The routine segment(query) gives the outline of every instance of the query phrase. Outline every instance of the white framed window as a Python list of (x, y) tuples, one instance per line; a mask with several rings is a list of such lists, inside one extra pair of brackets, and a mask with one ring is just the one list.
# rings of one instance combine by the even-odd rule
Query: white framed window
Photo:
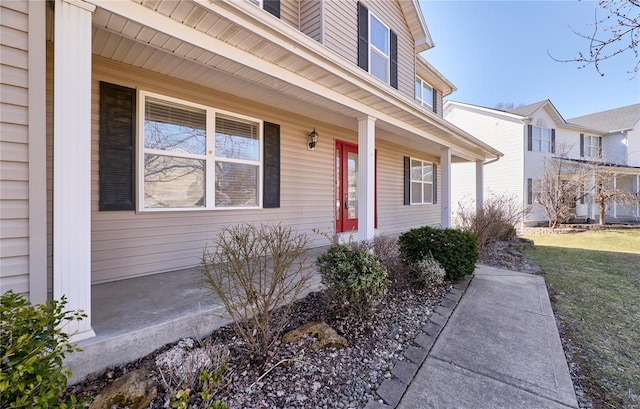
[(390, 29), (369, 11), (369, 72), (376, 77), (386, 83), (390, 82)]
[(433, 89), (430, 85), (420, 78), (416, 76), (416, 99), (421, 105), (426, 106), (432, 109), (433, 107)]
[(411, 204), (432, 204), (434, 196), (434, 180), (433, 163), (412, 158), (410, 163), (411, 169), (410, 173), (411, 177), (410, 182), (411, 190), (410, 194), (411, 200)]
[(532, 129), (532, 151), (548, 152), (548, 153), (552, 152), (552, 131), (550, 128), (546, 128), (534, 126)]
[(586, 136), (585, 134), (584, 141), (584, 153), (585, 157), (598, 158), (601, 156), (600, 148), (601, 144), (601, 137), (597, 136)]
[(140, 91), (138, 146), (138, 210), (143, 211), (191, 210), (229, 208), (257, 208), (261, 206), (260, 192), (262, 184), (262, 122), (259, 120), (156, 94)]

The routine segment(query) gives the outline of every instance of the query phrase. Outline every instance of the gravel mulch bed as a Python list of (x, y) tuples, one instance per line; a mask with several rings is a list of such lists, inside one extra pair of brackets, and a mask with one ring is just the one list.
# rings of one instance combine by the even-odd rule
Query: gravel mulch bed
[[(307, 322), (326, 322), (347, 339), (350, 346), (339, 350), (332, 348), (315, 351), (311, 346), (315, 339), (308, 337), (292, 344), (278, 344), (264, 360), (256, 360), (242, 349), (243, 343), (232, 324), (215, 331), (210, 337), (213, 343), (227, 346), (231, 352), (225, 377), (226, 387), (215, 396), (234, 408), (362, 408), (375, 396), (375, 391), (385, 379), (392, 377), (391, 372), (396, 361), (403, 358), (403, 352), (427, 323), (434, 309), (452, 287), (450, 283), (433, 289), (394, 288), (389, 291), (375, 313), (365, 322), (356, 322), (328, 317), (324, 293), (315, 292), (296, 302), (291, 314), (290, 327), (295, 328)], [(153, 401), (152, 408), (170, 407), (171, 394), (163, 387), (155, 360), (158, 355), (171, 347), (167, 346), (152, 354), (128, 365), (110, 369), (100, 377), (92, 377), (69, 388), (68, 392), (80, 397), (94, 397), (107, 385), (126, 373), (138, 369), (145, 368), (151, 370), (158, 383), (158, 398)], [(201, 407), (194, 398), (190, 407), (196, 408)]]

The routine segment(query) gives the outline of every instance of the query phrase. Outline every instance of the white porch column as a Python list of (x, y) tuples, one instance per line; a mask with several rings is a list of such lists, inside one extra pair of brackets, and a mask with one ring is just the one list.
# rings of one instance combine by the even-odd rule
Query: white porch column
[(441, 195), (440, 199), (441, 205), (441, 228), (447, 228), (451, 227), (451, 150), (448, 148), (442, 148), (440, 157), (441, 179)]
[(374, 239), (375, 219), (375, 124), (376, 118), (367, 116), (358, 118), (358, 188), (357, 192), (358, 206), (358, 241)]
[(480, 211), (483, 207), (484, 199), (484, 172), (483, 174), (484, 168), (484, 161), (480, 160), (476, 160), (476, 211)]
[[(612, 205), (612, 213), (611, 215), (614, 219), (617, 218), (617, 203), (614, 198)], [(617, 187), (617, 174), (614, 174), (613, 177), (613, 191), (614, 189), (614, 192)]]
[(91, 326), (91, 166), (91, 106), (92, 14), (96, 7), (81, 0), (55, 0), (54, 81), (53, 202), (53, 295), (57, 300), (64, 295), (68, 301), (66, 308), (70, 310), (83, 310), (87, 317), (80, 322), (72, 322), (65, 327), (66, 332), (73, 335), (71, 340), (76, 341), (95, 336)]

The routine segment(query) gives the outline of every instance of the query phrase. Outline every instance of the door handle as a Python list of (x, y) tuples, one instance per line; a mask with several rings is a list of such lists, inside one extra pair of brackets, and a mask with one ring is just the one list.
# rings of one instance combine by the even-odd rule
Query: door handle
[(344, 203), (345, 209), (349, 209), (348, 199), (348, 195), (349, 194), (345, 193), (344, 198)]

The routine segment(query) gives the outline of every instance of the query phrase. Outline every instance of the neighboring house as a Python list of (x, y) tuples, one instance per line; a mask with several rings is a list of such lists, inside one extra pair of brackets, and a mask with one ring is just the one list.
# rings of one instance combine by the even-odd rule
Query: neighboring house
[[(477, 200), (474, 183), (476, 174), (484, 175), (484, 198), (491, 194), (506, 194), (515, 198), (518, 204), (530, 208), (530, 212), (523, 221), (523, 225), (535, 225), (549, 222), (543, 209), (535, 200), (537, 182), (542, 177), (544, 162), (558, 157), (587, 167), (598, 163), (616, 171), (615, 186), (637, 194), (640, 190), (640, 104), (620, 108), (566, 120), (548, 99), (536, 103), (505, 111), (451, 101), (446, 101), (444, 115), (447, 120), (501, 151), (505, 156), (495, 163), (455, 165), (452, 170), (452, 201), (455, 215), (456, 203), (467, 204)], [(606, 216), (608, 222), (623, 221), (637, 221), (640, 217), (640, 208), (636, 205), (623, 205), (613, 202), (608, 205)], [(576, 203), (576, 217), (582, 220), (598, 221), (599, 211), (590, 194)], [(585, 191), (590, 191), (590, 186), (586, 185)]]
[(296, 232), (310, 234), (313, 246), (325, 245), (327, 241), (312, 229), (364, 240), (379, 234), (393, 235), (421, 225), (450, 225), (450, 170), (452, 162), (481, 162), (499, 157), (500, 152), (442, 119), (442, 97), (455, 89), (448, 81), (417, 54), (434, 46), (416, 0), (389, 1), (251, 0), (218, 1), (2, 0), (0, 143), (1, 194), (0, 287), (27, 295), (34, 303), (66, 295), (69, 308), (85, 310), (88, 318), (68, 329), (77, 341), (92, 337), (92, 285), (194, 267), (223, 226), (247, 222), (291, 225)]

